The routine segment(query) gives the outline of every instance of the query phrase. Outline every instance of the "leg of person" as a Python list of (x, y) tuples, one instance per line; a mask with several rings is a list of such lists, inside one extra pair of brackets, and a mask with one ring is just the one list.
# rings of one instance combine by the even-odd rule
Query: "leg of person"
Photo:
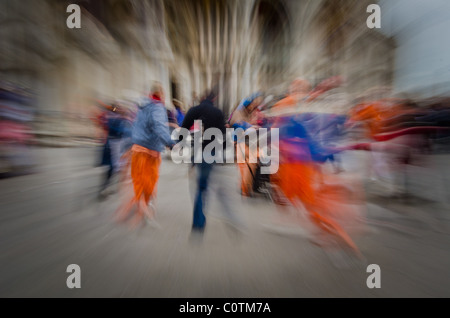
[[(324, 193), (322, 189), (314, 187), (312, 183), (309, 182), (304, 184), (305, 191), (300, 193), (299, 197), (307, 210), (311, 220), (320, 228), (325, 232), (330, 234), (343, 242), (348, 246), (359, 256), (362, 256), (356, 245), (344, 229), (336, 221), (329, 217), (329, 213), (326, 213), (328, 207), (327, 200), (322, 199), (331, 195), (327, 192)], [(311, 181), (315, 179), (318, 180), (323, 180), (324, 177), (320, 171), (311, 167), (306, 166), (304, 172), (305, 174), (309, 174), (309, 178)], [(323, 181), (319, 181), (321, 184)]]
[[(113, 176), (118, 175), (120, 176), (121, 166), (121, 154), (120, 152), (121, 148), (120, 149), (121, 143), (121, 139), (110, 139), (111, 157), (112, 167), (111, 176), (108, 178), (111, 179), (107, 182), (110, 184)], [(113, 190), (117, 191), (117, 187)]]
[(144, 197), (139, 203), (140, 205), (140, 209), (142, 210), (148, 225), (149, 225), (156, 228), (162, 228), (156, 220), (156, 212), (155, 207), (152, 201), (154, 200), (156, 194), (155, 192), (157, 191), (154, 191), (153, 195)]
[(247, 187), (247, 185), (245, 177), (246, 169), (248, 169), (247, 164), (244, 164), (240, 163), (238, 164), (241, 176), (241, 194), (244, 196), (248, 196), (250, 195), (249, 190)]
[(155, 216), (153, 211), (148, 207), (150, 199), (155, 196), (156, 190), (156, 186), (159, 176), (159, 168), (161, 161), (161, 157), (154, 157), (144, 153), (142, 153), (140, 157), (140, 161), (139, 165), (140, 169), (139, 177), (138, 179), (141, 185), (142, 189), (140, 196), (136, 198), (138, 203), (138, 210), (135, 219), (134, 225), (138, 224), (142, 221), (144, 217), (153, 224), (157, 225), (154, 219)]
[[(237, 228), (244, 228), (244, 223), (240, 217), (236, 214), (231, 203), (232, 199), (232, 194), (228, 191), (230, 191), (230, 186), (233, 186), (234, 184), (232, 175), (234, 174), (229, 170), (230, 168), (226, 166), (217, 165), (213, 170), (218, 173), (214, 175), (215, 182), (217, 186), (215, 188), (217, 196), (219, 202), (222, 207), (222, 211), (227, 220)], [(219, 178), (220, 180), (215, 179)]]
[(144, 196), (141, 196), (137, 202), (137, 211), (136, 213), (130, 222), (130, 225), (132, 229), (134, 229), (143, 221), (145, 214), (145, 201)]
[(112, 175), (113, 169), (111, 154), (111, 151), (109, 141), (107, 140), (103, 148), (101, 165), (103, 166), (107, 165), (108, 166), (108, 170), (106, 173), (105, 178), (103, 182), (100, 187), (98, 195), (99, 195), (99, 198), (103, 198), (102, 192), (106, 189), (109, 183), (109, 181)]
[(114, 168), (111, 163), (108, 167), (108, 172), (107, 170), (106, 175), (103, 184), (100, 189), (99, 195), (102, 197), (103, 197), (103, 193), (108, 187), (112, 176), (113, 174)]
[(136, 203), (135, 196), (130, 197), (132, 198), (126, 200), (117, 210), (115, 214), (115, 218), (117, 222), (123, 222), (128, 216), (134, 204)]
[(252, 178), (250, 169), (252, 169), (248, 163), (248, 147), (246, 147), (245, 143), (241, 142), (236, 144), (236, 156), (241, 176), (241, 194), (244, 196), (251, 196), (252, 192)]
[(121, 158), (121, 162), (120, 181), (122, 183), (126, 182), (128, 178), (128, 175), (131, 163), (131, 150), (127, 150), (122, 156)]
[(257, 177), (256, 172), (257, 168), (257, 164), (253, 163), (248, 163), (247, 168), (247, 170), (245, 170), (245, 181), (247, 189), (249, 189), (250, 194), (251, 196), (254, 192), (254, 185), (257, 180), (256, 179)]
[(126, 218), (128, 211), (130, 211), (134, 204), (136, 203), (134, 191), (132, 184), (131, 174), (130, 169), (131, 171), (131, 150), (127, 155), (126, 164), (120, 173), (121, 174), (121, 178), (120, 182), (121, 186), (120, 192), (124, 194), (125, 199), (123, 204), (118, 208), (115, 214), (117, 221), (122, 221)]
[(213, 165), (203, 162), (198, 165), (199, 175), (198, 180), (198, 184), (196, 197), (194, 205), (193, 225), (193, 229), (203, 230), (205, 226), (206, 220), (203, 210), (208, 182), (209, 176), (211, 172)]
[(143, 193), (142, 172), (142, 161), (141, 154), (137, 152), (132, 152), (131, 155), (130, 166), (131, 164), (131, 176), (133, 184), (134, 194), (131, 198), (124, 203), (118, 210), (116, 214), (116, 219), (119, 221), (124, 221), (128, 217), (131, 210), (134, 204), (138, 204), (139, 199), (141, 198)]

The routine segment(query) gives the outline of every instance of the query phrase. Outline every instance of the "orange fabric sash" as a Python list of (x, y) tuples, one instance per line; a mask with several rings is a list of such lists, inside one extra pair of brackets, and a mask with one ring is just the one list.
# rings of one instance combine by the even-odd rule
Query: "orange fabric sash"
[(153, 157), (160, 157), (160, 153), (158, 151), (152, 150), (149, 149), (136, 144), (134, 144), (131, 149), (133, 153), (134, 152), (146, 153), (149, 155)]

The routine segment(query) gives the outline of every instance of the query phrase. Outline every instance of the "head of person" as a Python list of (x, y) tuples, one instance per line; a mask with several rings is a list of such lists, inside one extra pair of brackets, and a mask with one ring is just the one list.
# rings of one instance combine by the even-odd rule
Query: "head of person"
[(177, 100), (178, 99), (173, 99), (172, 102), (174, 106), (177, 110), (182, 111), (184, 110), (181, 101)]
[(213, 88), (209, 90), (205, 93), (205, 97), (204, 100), (207, 100), (213, 103), (215, 103), (217, 101), (218, 97), (218, 90), (217, 86), (214, 86)]
[(157, 82), (153, 84), (151, 91), (151, 95), (156, 97), (163, 101), (164, 99), (164, 93), (163, 88), (161, 84), (162, 83)]

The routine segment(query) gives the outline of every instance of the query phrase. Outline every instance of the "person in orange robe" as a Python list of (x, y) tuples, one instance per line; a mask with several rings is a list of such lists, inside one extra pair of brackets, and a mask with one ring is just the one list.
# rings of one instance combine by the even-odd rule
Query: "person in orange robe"
[[(258, 159), (258, 149), (254, 149), (255, 153), (250, 153), (253, 147), (249, 147), (246, 143), (243, 136), (237, 141), (236, 148), (236, 156), (241, 177), (241, 194), (246, 197), (253, 195), (253, 180), (256, 173), (257, 163), (251, 162), (250, 158)], [(263, 101), (262, 95), (260, 93), (256, 93), (243, 101), (239, 107), (234, 112), (229, 121), (233, 128), (241, 128), (244, 130), (258, 125), (258, 121), (261, 117), (258, 108)]]
[(359, 224), (361, 220), (359, 210), (352, 210), (352, 205), (362, 205), (362, 196), (343, 183), (339, 176), (330, 176), (324, 173), (321, 168), (321, 161), (316, 158), (312, 152), (314, 142), (299, 122), (293, 116), (277, 119), (272, 128), (280, 128), (280, 159), (279, 170), (271, 179), (295, 208), (299, 209), (303, 206), (307, 213), (308, 218), (327, 242), (340, 242), (349, 247), (354, 251), (356, 255), (361, 256), (361, 253), (345, 229), (350, 224)]
[(146, 105), (140, 109), (133, 125), (132, 136), (133, 145), (131, 149), (131, 174), (134, 190), (134, 197), (127, 201), (118, 210), (116, 214), (118, 221), (122, 221), (127, 218), (133, 205), (138, 204), (138, 211), (131, 225), (136, 226), (143, 220), (145, 215), (148, 221), (155, 225), (158, 224), (154, 221), (155, 211), (148, 207), (151, 199), (156, 195), (156, 186), (159, 176), (159, 167), (161, 163), (161, 157), (160, 153), (164, 150), (166, 146), (171, 147), (175, 144), (171, 139), (168, 123), (167, 113), (163, 103), (164, 97), (162, 86), (159, 84), (155, 84), (152, 90), (152, 94)]

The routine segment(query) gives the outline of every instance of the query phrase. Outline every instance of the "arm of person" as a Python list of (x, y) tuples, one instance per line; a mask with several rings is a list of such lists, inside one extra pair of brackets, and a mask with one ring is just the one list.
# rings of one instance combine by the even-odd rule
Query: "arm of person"
[(158, 136), (163, 142), (166, 146), (170, 146), (169, 147), (174, 145), (174, 141), (172, 141), (169, 129), (168, 123), (168, 119), (166, 111), (164, 107), (155, 107), (155, 110), (153, 116), (154, 120), (154, 124), (155, 130)]
[(243, 121), (242, 110), (239, 108), (235, 110), (230, 120), (230, 125), (232, 126), (237, 123), (241, 121)]
[(191, 108), (186, 114), (181, 127), (189, 130), (194, 125), (194, 121), (197, 119), (198, 119), (196, 108), (194, 107), (195, 108)]

